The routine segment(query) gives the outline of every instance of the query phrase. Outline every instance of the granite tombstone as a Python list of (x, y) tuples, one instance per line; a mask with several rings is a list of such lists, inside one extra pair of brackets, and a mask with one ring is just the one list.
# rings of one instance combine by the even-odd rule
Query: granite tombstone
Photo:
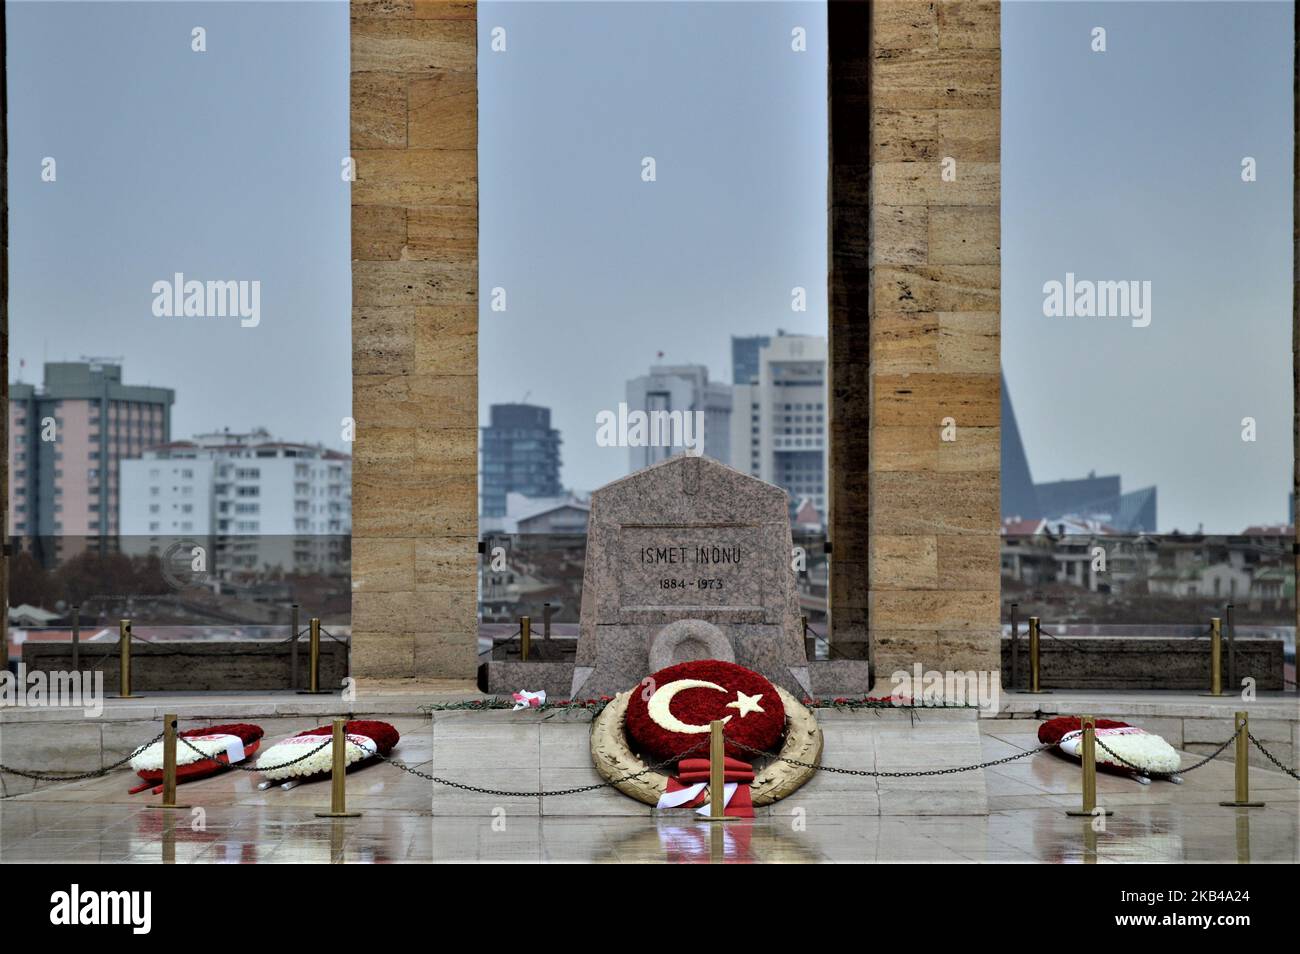
[(799, 697), (809, 694), (808, 672), (798, 607), (787, 496), (782, 489), (702, 456), (678, 455), (607, 485), (592, 493), (573, 695), (585, 698), (627, 690), (652, 672), (671, 664), (703, 658), (719, 658), (751, 668)]

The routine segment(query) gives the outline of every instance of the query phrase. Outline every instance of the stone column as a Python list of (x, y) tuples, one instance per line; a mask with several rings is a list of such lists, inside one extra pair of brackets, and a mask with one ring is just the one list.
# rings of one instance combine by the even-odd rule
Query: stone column
[[(860, 322), (850, 322), (849, 345), (835, 352), (850, 357), (848, 369), (835, 368), (835, 386), (861, 418), (861, 402), (869, 396), (869, 438), (865, 449), (859, 437), (847, 444), (846, 466), (834, 507), (861, 510), (861, 492), (869, 495), (867, 607), (876, 684), (886, 683), (895, 669), (990, 670), (998, 669), (1000, 480), (999, 320), (1000, 298), (1000, 17), (998, 3), (882, 0), (871, 5), (866, 90), (857, 74), (832, 88), (833, 111), (848, 110), (869, 130), (870, 193), (860, 166), (855, 177), (835, 177), (834, 222), (865, 203), (870, 215), (870, 290), (865, 368)], [(835, 266), (850, 268), (854, 313), (862, 312), (860, 239), (836, 249)], [(836, 560), (857, 560), (835, 540)], [(862, 592), (850, 588), (850, 620)], [(835, 116), (836, 135), (852, 119)], [(832, 78), (839, 67), (832, 35)]]
[(476, 663), (477, 453), (477, 134), (476, 5), (462, 0), (351, 0), (351, 153), (357, 167), (352, 189), (353, 412), (356, 423), (353, 480), (353, 673), (362, 678), (474, 678)]

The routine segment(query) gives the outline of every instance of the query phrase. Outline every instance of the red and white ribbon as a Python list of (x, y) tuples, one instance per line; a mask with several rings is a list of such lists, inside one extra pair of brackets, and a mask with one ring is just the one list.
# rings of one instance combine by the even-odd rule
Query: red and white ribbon
[[(710, 815), (709, 794), (710, 764), (708, 758), (682, 759), (678, 766), (678, 775), (668, 777), (666, 789), (656, 807), (662, 809), (696, 806), (698, 815)], [(739, 818), (754, 818), (751, 789), (754, 773), (750, 763), (727, 757), (724, 764), (724, 816)]]
[(516, 711), (527, 708), (537, 708), (546, 702), (546, 693), (544, 690), (535, 692), (531, 692), (526, 690), (522, 690), (512, 694), (515, 704), (512, 711)]

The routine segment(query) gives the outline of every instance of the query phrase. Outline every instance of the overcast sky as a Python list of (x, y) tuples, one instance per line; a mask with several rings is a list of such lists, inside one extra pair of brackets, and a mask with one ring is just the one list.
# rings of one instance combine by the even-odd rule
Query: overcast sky
[[(483, 3), (479, 6), (480, 176), (480, 402), (485, 424), (488, 404), (523, 400), (550, 407), (564, 438), (562, 480), (569, 487), (588, 491), (629, 472), (628, 449), (595, 445), (596, 414), (626, 399), (626, 380), (646, 373), (662, 350), (664, 363), (703, 363), (713, 378), (731, 381), (731, 334), (826, 333), (826, 11), (823, 3)], [(493, 312), (486, 301), (493, 287), (506, 288), (508, 311)], [(491, 53), (489, 32), (498, 25), (506, 29), (507, 53)], [(808, 289), (807, 311), (792, 312), (790, 291), (797, 285)], [(798, 25), (807, 29), (807, 52), (792, 52), (791, 31)], [(657, 182), (642, 182), (642, 158), (655, 158)]]
[[(1291, 463), (1291, 3), (1012, 3), (1003, 5), (1003, 347), (1005, 372), (1036, 481), (1119, 472), (1126, 490), (1157, 484), (1161, 527), (1227, 532), (1284, 519)], [(8, 3), (11, 377), (38, 382), (42, 361), (123, 356), (126, 381), (175, 387), (174, 433), (262, 424), (283, 437), (339, 444), (338, 419), (350, 413), (349, 202), (338, 164), (348, 148), (348, 28), (346, 3)], [(481, 289), (507, 288), (509, 311), (481, 313), (481, 404), (526, 399), (552, 407), (565, 438), (563, 482), (587, 491), (627, 471), (627, 450), (594, 446), (594, 414), (623, 400), (625, 383), (657, 361), (706, 363), (715, 377), (730, 380), (730, 335), (786, 331), (826, 334), (825, 16), (823, 3), (481, 3), (480, 8)], [(152, 284), (179, 271), (192, 278), (262, 281), (262, 324), (154, 318)], [(1070, 272), (1082, 279), (1152, 281), (1152, 323), (1145, 329), (1120, 320), (1044, 318), (1042, 284)], [(489, 50), (491, 27), (507, 28), (508, 53)], [(808, 288), (808, 311), (790, 311), (790, 288)], [(790, 51), (792, 27), (808, 29), (808, 52)], [(190, 51), (193, 26), (207, 28), (208, 52)], [(658, 182), (641, 182), (642, 157), (656, 158)], [(1242, 157), (1257, 160), (1258, 182), (1241, 182)], [(44, 157), (57, 159), (58, 182), (39, 180)], [(1105, 26), (1107, 52), (1090, 51), (1090, 31)], [(1242, 417), (1256, 419), (1257, 441), (1241, 441)]]
[[(1250, 524), (1284, 522), (1292, 468), (1292, 392), (1291, 341), (1293, 7), (1292, 3), (1009, 3), (1003, 8), (1002, 301), (1003, 366), (1035, 481), (1119, 473), (1126, 491), (1157, 484), (1159, 528), (1237, 533)], [(1071, 271), (1080, 279), (1152, 281), (1152, 321), (1145, 329), (1120, 320), (1044, 317), (1042, 285)], [(1246, 155), (1257, 160), (1258, 181), (1243, 183), (1240, 163)], [(1092, 28), (1106, 28), (1107, 52), (1090, 51)], [(1244, 417), (1257, 421), (1257, 441), (1242, 442)]]
[[(175, 388), (172, 435), (186, 438), (197, 431), (263, 425), (285, 439), (319, 441), (343, 449), (339, 422), (351, 409), (349, 192), (339, 167), (348, 150), (348, 12), (346, 3), (6, 3), (8, 52), (10, 247), (10, 378), (39, 384), (43, 362), (94, 356), (123, 358), (125, 382)], [(193, 279), (261, 281), (261, 324), (245, 328), (235, 319), (175, 319), (154, 317), (152, 284), (179, 272)], [(191, 29), (207, 30), (207, 53), (191, 51)], [(43, 158), (56, 159), (57, 182), (41, 182)]]

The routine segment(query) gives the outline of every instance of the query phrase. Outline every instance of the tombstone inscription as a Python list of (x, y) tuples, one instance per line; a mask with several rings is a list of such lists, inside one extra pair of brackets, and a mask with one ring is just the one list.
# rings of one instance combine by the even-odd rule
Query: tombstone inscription
[(798, 696), (809, 694), (807, 666), (799, 617), (786, 493), (777, 487), (704, 457), (679, 455), (598, 489), (592, 495), (573, 695), (584, 698), (627, 690), (653, 671), (675, 663), (705, 658), (730, 660), (755, 670)]

